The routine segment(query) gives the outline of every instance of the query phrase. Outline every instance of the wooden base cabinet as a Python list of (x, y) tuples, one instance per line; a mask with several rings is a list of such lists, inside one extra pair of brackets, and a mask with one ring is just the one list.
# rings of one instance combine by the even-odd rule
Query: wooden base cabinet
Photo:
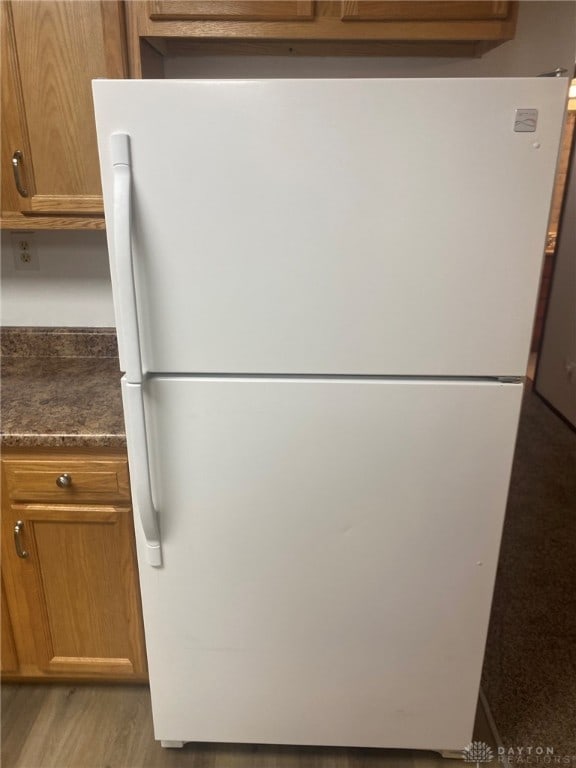
[[(83, 456), (67, 454), (47, 454), (5, 455), (2, 461), (3, 504), (2, 509), (2, 568), (4, 585), (2, 635), (3, 644), (2, 669), (4, 678), (32, 678), (120, 680), (146, 681), (146, 665), (126, 459), (120, 453)], [(12, 636), (12, 649), (4, 631)]]
[(12, 625), (10, 619), (5, 592), (4, 582), (2, 578), (1, 583), (1, 649), (0, 670), (2, 674), (17, 673), (19, 665), (15, 647)]

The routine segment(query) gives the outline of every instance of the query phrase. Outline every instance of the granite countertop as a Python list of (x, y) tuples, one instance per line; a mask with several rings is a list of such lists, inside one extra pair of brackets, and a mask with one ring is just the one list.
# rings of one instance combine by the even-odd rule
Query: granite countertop
[(121, 374), (117, 356), (116, 337), (113, 329), (37, 329), (9, 328), (2, 330), (2, 367), (1, 371), (2, 393), (1, 411), (2, 421), (0, 436), (2, 447), (126, 448), (120, 386)]

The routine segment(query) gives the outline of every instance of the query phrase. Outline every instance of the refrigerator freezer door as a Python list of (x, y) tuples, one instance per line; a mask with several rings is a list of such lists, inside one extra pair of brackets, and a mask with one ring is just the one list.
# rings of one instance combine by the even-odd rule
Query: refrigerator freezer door
[[(468, 376), (524, 375), (567, 87), (564, 79), (429, 79), (196, 81), (94, 81), (94, 92), (106, 214), (117, 315), (122, 318), (121, 294), (116, 281), (111, 134), (118, 132), (130, 135), (133, 179), (133, 244), (141, 346), (144, 371), (174, 373), (299, 373)], [(516, 109), (537, 110), (535, 132), (516, 132)], [(126, 371), (128, 350), (119, 321), (122, 363)]]
[(167, 741), (208, 741), (362, 746), (458, 750), (470, 742), (522, 390), (520, 384), (358, 379), (165, 378), (155, 378), (145, 384), (155, 505), (159, 512), (164, 562), (160, 569), (147, 565), (145, 538), (136, 523), (156, 739)]

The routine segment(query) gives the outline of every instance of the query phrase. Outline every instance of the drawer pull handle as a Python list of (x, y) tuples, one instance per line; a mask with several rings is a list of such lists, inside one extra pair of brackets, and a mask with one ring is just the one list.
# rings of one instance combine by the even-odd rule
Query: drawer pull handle
[(28, 558), (29, 554), (22, 546), (21, 537), (24, 525), (23, 521), (20, 520), (15, 523), (14, 529), (14, 539), (17, 556), (24, 559)]
[(61, 488), (69, 488), (72, 484), (72, 479), (70, 475), (66, 473), (60, 475), (56, 480), (56, 485)]
[(12, 164), (15, 184), (18, 192), (24, 198), (28, 197), (29, 193), (22, 180), (21, 173), (21, 168), (23, 164), (23, 154), (20, 150), (16, 150), (12, 157)]

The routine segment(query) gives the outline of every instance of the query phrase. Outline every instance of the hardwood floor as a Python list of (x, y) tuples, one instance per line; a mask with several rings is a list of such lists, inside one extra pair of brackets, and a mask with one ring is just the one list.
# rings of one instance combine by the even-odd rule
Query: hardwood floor
[[(164, 749), (154, 740), (148, 688), (141, 686), (99, 685), (5, 684), (2, 689), (2, 768), (174, 768), (331, 768), (450, 768), (459, 764), (445, 761), (437, 753), (390, 750), (292, 747), (254, 745), (188, 744), (181, 749)], [(484, 718), (478, 715), (475, 738), (491, 741)]]

